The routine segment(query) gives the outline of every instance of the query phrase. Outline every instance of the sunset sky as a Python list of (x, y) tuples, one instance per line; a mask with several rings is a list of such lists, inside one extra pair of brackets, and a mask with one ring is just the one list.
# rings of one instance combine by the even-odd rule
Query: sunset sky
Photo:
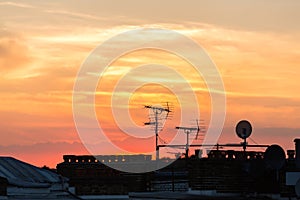
[[(67, 0), (57, 1), (19, 0), (17, 1), (0, 1), (0, 125), (0, 154), (4, 156), (12, 156), (39, 166), (47, 165), (54, 168), (57, 163), (62, 161), (62, 154), (88, 154), (79, 137), (73, 120), (72, 105), (72, 94), (76, 76), (82, 64), (91, 52), (99, 45), (114, 36), (123, 32), (140, 28), (162, 28), (176, 31), (192, 39), (204, 48), (217, 67), (222, 77), (226, 93), (226, 119), (221, 137), (219, 143), (232, 143), (241, 141), (235, 136), (234, 127), (240, 119), (247, 119), (252, 122), (253, 130), (251, 137), (257, 143), (271, 144), (276, 143), (287, 149), (294, 149), (293, 139), (300, 136), (300, 22), (300, 1), (259, 0), (245, 1), (234, 0), (224, 1), (211, 0), (207, 1), (195, 0), (188, 1), (170, 0), (161, 1), (157, 0), (148, 1), (134, 0), (87, 1)], [(105, 84), (97, 88), (96, 103), (98, 119), (103, 122), (103, 128), (109, 131), (109, 136), (115, 143), (130, 149), (134, 141), (129, 140), (115, 127), (108, 106), (110, 99), (109, 89), (113, 88), (117, 80), (133, 66), (141, 65), (153, 62), (174, 67), (187, 77), (188, 81), (195, 90), (204, 123), (209, 126), (211, 109), (210, 98), (203, 80), (187, 69), (189, 64), (177, 57), (164, 51), (152, 50), (142, 50), (123, 55), (113, 63), (104, 80)], [(162, 133), (162, 137), (171, 138), (168, 134), (179, 121), (178, 117), (180, 112), (177, 100), (166, 88), (155, 85), (144, 85), (130, 97), (130, 113), (135, 123), (140, 126), (148, 120), (148, 110), (142, 109), (144, 104), (157, 104), (168, 101), (172, 102), (174, 107), (174, 116)], [(192, 121), (196, 117), (192, 108), (190, 108)], [(120, 70), (119, 66), (125, 66), (124, 70)], [(139, 148), (145, 147), (142, 142)], [(144, 149), (140, 152), (148, 151)]]

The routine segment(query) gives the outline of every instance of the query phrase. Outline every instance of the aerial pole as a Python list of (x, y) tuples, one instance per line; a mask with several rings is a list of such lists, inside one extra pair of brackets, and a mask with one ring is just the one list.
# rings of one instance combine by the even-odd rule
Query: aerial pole
[(177, 126), (176, 129), (180, 129), (183, 130), (186, 135), (186, 142), (185, 149), (186, 153), (185, 154), (185, 158), (188, 159), (189, 151), (190, 144), (189, 143), (189, 134), (193, 132), (191, 131), (197, 131), (196, 135), (196, 139), (198, 139), (198, 135), (200, 131), (200, 126), (199, 128), (198, 119), (197, 122), (197, 127), (181, 127)]
[(156, 156), (156, 160), (160, 159), (159, 158), (159, 146), (158, 142), (159, 134), (159, 115), (160, 115), (164, 112), (166, 112), (167, 113), (165, 119), (167, 119), (171, 111), (169, 107), (168, 102), (167, 103), (167, 108), (166, 108), (155, 106), (148, 105), (144, 106), (145, 108), (150, 109), (151, 109), (154, 114), (154, 122), (151, 122), (151, 120), (148, 122), (144, 123), (144, 125), (154, 125), (155, 127), (155, 142)]
[(186, 146), (186, 158), (188, 158), (189, 152), (189, 138), (190, 130), (184, 130), (186, 134), (187, 139), (185, 140), (187, 141)]
[[(158, 140), (158, 116), (159, 112), (156, 108), (155, 111), (155, 135), (156, 141), (155, 146), (156, 144), (156, 158), (158, 161), (159, 157), (159, 153)], [(160, 111), (160, 115), (161, 113), (163, 111)]]

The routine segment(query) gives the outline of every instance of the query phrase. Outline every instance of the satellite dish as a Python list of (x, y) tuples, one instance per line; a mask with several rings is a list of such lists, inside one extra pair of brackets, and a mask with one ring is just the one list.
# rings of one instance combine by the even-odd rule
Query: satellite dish
[(286, 157), (285, 154), (284, 150), (278, 145), (270, 145), (266, 150), (264, 154), (264, 159), (266, 164), (273, 169), (278, 170), (282, 168), (284, 166)]
[(237, 136), (243, 139), (245, 139), (249, 137), (251, 135), (252, 131), (252, 127), (249, 121), (245, 120), (243, 120), (239, 122), (236, 126), (236, 132)]
[(299, 178), (295, 186), (295, 190), (297, 197), (300, 197), (300, 178)]

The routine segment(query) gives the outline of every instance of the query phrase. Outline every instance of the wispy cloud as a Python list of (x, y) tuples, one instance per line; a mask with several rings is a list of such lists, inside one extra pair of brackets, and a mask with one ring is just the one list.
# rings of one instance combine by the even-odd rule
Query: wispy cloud
[(10, 6), (24, 8), (35, 8), (35, 6), (29, 4), (19, 3), (7, 1), (3, 2), (0, 2), (0, 6)]
[(45, 12), (53, 14), (57, 14), (64, 15), (68, 16), (75, 17), (82, 19), (89, 20), (107, 20), (107, 18), (105, 18), (93, 15), (82, 13), (69, 11), (67, 10), (45, 10)]

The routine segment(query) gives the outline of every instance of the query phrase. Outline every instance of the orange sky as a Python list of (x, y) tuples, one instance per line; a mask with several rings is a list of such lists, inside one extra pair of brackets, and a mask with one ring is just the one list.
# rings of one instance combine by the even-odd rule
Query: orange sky
[[(0, 100), (0, 130), (1, 138), (0, 145), (1, 155), (10, 155), (39, 166), (46, 165), (53, 167), (62, 160), (62, 154), (87, 154), (77, 134), (72, 115), (72, 92), (76, 75), (81, 65), (93, 49), (111, 37), (124, 31), (142, 27), (164, 28), (174, 30), (193, 39), (205, 49), (218, 68), (223, 79), (227, 99), (226, 122), (219, 142), (240, 142), (234, 133), (234, 126), (241, 118), (250, 120), (254, 128), (252, 139), (259, 143), (279, 143), (285, 148), (293, 148), (293, 139), (299, 136), (300, 122), (300, 84), (299, 80), (300, 72), (300, 24), (299, 1), (237, 1), (203, 1), (193, 0), (188, 3), (174, 0), (141, 2), (137, 0), (119, 1), (48, 1), (29, 0), (25, 1), (0, 1)], [(108, 87), (104, 88), (99, 87), (97, 91), (100, 95), (111, 88), (116, 78), (127, 71), (117, 71), (117, 66), (131, 66), (145, 64), (154, 59), (161, 64), (172, 66), (181, 70), (193, 87), (204, 89), (196, 91), (197, 97), (201, 100), (200, 109), (206, 124), (210, 121), (210, 98), (202, 79), (180, 66), (189, 65), (170, 53), (149, 50), (147, 51), (136, 51), (122, 57), (111, 65), (110, 71), (106, 77)], [(180, 110), (175, 97), (164, 88), (158, 86), (148, 85), (141, 88), (132, 95), (130, 102), (130, 112), (135, 123), (139, 125), (148, 120), (148, 112), (138, 105), (161, 103), (154, 100), (160, 94), (168, 100), (174, 102), (174, 117), (162, 134), (168, 140), (168, 134), (177, 122)], [(97, 112), (98, 120), (107, 115), (109, 107), (106, 107), (109, 95), (103, 100), (96, 94)], [(118, 129), (112, 128), (110, 138), (118, 143), (132, 149), (131, 141), (119, 135)], [(110, 128), (113, 122), (111, 117), (105, 117), (105, 127)], [(196, 116), (191, 115), (191, 121)]]

